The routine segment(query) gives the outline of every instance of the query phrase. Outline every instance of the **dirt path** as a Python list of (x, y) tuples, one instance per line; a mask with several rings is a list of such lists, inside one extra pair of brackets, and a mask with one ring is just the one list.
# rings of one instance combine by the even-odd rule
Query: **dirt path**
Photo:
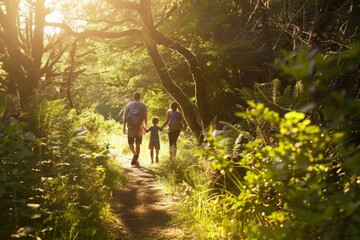
[(113, 193), (113, 202), (112, 206), (114, 211), (117, 216), (119, 223), (119, 227), (124, 234), (125, 235), (118, 239), (127, 240), (150, 240), (158, 239), (162, 240), (173, 239), (182, 239), (182, 231), (173, 226), (168, 222), (176, 215), (170, 208), (173, 203), (170, 197), (164, 193), (164, 189), (156, 181), (154, 173), (149, 169), (146, 163), (141, 163), (140, 166), (131, 166), (131, 159), (127, 156), (119, 155), (115, 157), (122, 163), (128, 176), (128, 183), (122, 188)]

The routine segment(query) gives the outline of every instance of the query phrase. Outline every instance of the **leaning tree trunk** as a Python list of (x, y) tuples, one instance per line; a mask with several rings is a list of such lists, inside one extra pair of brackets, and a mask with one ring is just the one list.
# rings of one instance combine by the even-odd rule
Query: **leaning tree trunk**
[(159, 77), (162, 84), (166, 90), (180, 105), (183, 111), (186, 120), (191, 130), (200, 142), (202, 141), (202, 128), (197, 119), (194, 105), (188, 98), (181, 89), (181, 88), (174, 83), (161, 56), (155, 43), (149, 37), (145, 38), (146, 46), (148, 50), (149, 55), (152, 60)]
[(198, 62), (195, 55), (189, 50), (180, 44), (173, 41), (158, 31), (154, 28), (151, 28), (149, 34), (150, 32), (151, 37), (156, 43), (161, 44), (165, 46), (175, 50), (185, 58), (189, 66), (190, 71), (195, 81), (195, 94), (196, 102), (201, 120), (204, 126), (205, 127), (209, 126), (213, 118), (209, 108), (207, 96), (207, 85), (204, 78)]
[[(211, 117), (208, 106), (205, 80), (203, 79), (202, 74), (195, 57), (189, 50), (179, 44), (175, 43), (156, 30), (152, 16), (150, 6), (150, 2), (145, 1), (141, 1), (142, 5), (137, 9), (141, 17), (143, 24), (143, 28), (146, 46), (158, 74), (161, 82), (166, 91), (179, 103), (184, 113), (184, 116), (190, 128), (199, 141), (202, 142), (203, 138), (202, 129), (211, 123)], [(155, 43), (157, 42), (167, 47), (174, 49), (183, 56), (184, 56), (187, 61), (195, 83), (195, 88), (197, 103), (197, 107), (192, 103), (179, 86), (175, 84), (168, 71), (166, 65), (161, 56)], [(195, 109), (198, 110), (203, 126), (199, 123)]]

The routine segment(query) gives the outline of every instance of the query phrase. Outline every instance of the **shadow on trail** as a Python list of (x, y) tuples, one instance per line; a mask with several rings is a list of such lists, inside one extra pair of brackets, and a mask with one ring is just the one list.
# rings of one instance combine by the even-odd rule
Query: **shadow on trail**
[(163, 195), (160, 188), (156, 184), (154, 174), (149, 168), (138, 166), (134, 167), (125, 168), (129, 178), (127, 185), (115, 192), (114, 191), (113, 199), (116, 206), (115, 213), (122, 222), (126, 236), (125, 236), (120, 239), (132, 239), (136, 240), (153, 239), (170, 239), (163, 235), (165, 229), (169, 227), (168, 224), (172, 217), (166, 205), (162, 199)]

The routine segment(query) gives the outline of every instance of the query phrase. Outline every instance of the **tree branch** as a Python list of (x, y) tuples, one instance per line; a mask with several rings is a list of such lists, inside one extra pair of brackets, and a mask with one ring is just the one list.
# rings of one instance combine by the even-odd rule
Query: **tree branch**
[(105, 0), (114, 7), (120, 9), (138, 10), (139, 10), (140, 6), (139, 4), (127, 1), (113, 0)]
[(117, 38), (134, 35), (142, 35), (142, 30), (136, 29), (131, 29), (125, 30), (121, 32), (107, 32), (96, 30), (85, 30), (81, 32), (76, 32), (72, 30), (69, 26), (63, 23), (47, 23), (47, 26), (59, 27), (67, 32), (71, 35), (78, 37), (95, 37), (112, 39)]

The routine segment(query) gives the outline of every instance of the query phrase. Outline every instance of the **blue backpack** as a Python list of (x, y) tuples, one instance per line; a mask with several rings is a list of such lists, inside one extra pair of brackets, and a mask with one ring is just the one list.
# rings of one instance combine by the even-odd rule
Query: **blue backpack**
[(142, 123), (144, 119), (143, 113), (142, 106), (140, 102), (135, 102), (135, 101), (131, 103), (129, 107), (128, 120), (129, 125), (134, 126), (140, 126)]

